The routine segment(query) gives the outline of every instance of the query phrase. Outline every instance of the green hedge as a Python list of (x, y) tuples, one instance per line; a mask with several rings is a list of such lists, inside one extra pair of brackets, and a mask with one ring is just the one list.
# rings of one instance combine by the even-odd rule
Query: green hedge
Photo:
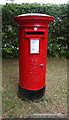
[(69, 33), (67, 31), (67, 27), (69, 23), (67, 17), (69, 5), (67, 4), (58, 5), (54, 4), (44, 4), (40, 5), (42, 4), (32, 3), (24, 3), (22, 4), (7, 4), (2, 7), (2, 14), (3, 24), (2, 22), (3, 28), (2, 41), (3, 53), (3, 57), (17, 57), (18, 55), (18, 34), (17, 25), (14, 21), (13, 19), (15, 15), (16, 16), (21, 14), (32, 13), (30, 12), (35, 13), (41, 13), (50, 15), (55, 17), (54, 23), (53, 21), (50, 25), (49, 32), (48, 49), (48, 54), (52, 56), (58, 57), (63, 56), (69, 56), (69, 52), (67, 50), (67, 38), (69, 35)]

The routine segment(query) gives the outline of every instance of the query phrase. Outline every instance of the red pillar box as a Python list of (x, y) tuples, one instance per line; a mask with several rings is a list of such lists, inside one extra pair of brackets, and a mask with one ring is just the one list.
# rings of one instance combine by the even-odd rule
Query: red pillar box
[(46, 84), (46, 64), (47, 56), (48, 40), (48, 31), (49, 23), (53, 21), (54, 19), (54, 17), (43, 14), (37, 14), (33, 13), (35, 14), (25, 14), (17, 16), (13, 19), (19, 24), (19, 95), (24, 98), (27, 98), (31, 100), (35, 100), (40, 98), (44, 95)]

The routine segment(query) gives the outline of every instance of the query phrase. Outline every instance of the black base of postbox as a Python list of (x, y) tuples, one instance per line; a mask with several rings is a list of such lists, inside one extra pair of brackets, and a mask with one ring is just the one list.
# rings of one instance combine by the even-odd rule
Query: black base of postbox
[(31, 90), (25, 89), (19, 86), (18, 95), (19, 97), (25, 100), (37, 101), (43, 97), (45, 92), (45, 88), (47, 87), (43, 87), (42, 89), (35, 90)]

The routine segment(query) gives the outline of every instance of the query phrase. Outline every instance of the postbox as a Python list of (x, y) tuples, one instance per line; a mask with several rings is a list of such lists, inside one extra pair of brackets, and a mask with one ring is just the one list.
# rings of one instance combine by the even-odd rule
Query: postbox
[(46, 68), (47, 56), (48, 40), (48, 31), (49, 23), (53, 21), (54, 19), (54, 17), (48, 15), (42, 14), (30, 13), (32, 14), (26, 14), (15, 16), (14, 19), (19, 26), (19, 96), (20, 96), (26, 99), (33, 100), (37, 100), (43, 97), (45, 92), (46, 86)]

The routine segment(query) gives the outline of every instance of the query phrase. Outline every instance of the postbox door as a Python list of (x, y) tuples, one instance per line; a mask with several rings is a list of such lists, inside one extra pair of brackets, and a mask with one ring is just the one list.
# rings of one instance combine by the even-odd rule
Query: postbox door
[[(34, 38), (32, 39), (30, 39), (30, 53), (31, 57), (30, 61), (31, 65), (30, 63), (31, 71), (30, 70), (31, 79), (35, 80), (32, 82), (34, 86), (35, 83), (37, 87), (41, 87), (40, 86), (44, 87), (45, 85), (45, 81), (46, 67), (46, 48), (45, 39), (43, 38), (44, 39), (40, 38), (35, 38), (37, 39)], [(32, 71), (32, 75), (31, 73)]]

